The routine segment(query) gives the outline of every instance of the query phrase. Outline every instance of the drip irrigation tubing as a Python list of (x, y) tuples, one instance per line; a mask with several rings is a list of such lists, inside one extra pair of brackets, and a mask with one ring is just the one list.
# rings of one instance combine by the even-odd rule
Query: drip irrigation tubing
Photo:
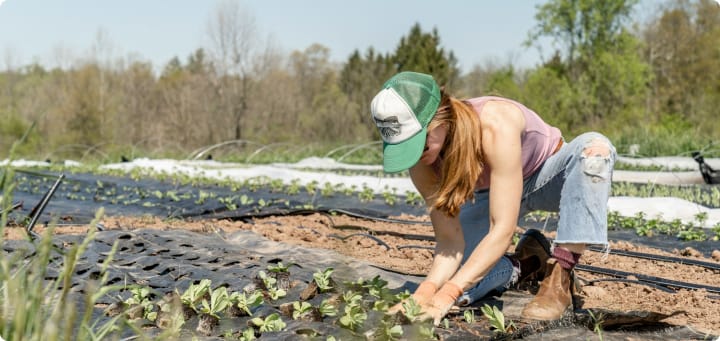
[(393, 223), (408, 224), (423, 225), (432, 226), (431, 222), (419, 221), (402, 220), (398, 219), (384, 218), (376, 217), (363, 214), (342, 209), (328, 209), (327, 212), (332, 214), (332, 212), (341, 213), (350, 216), (363, 219), (384, 222)]
[(398, 246), (397, 249), (399, 250), (409, 248), (420, 249), (435, 250), (435, 247), (431, 246), (417, 245), (405, 245), (401, 246)]
[[(709, 262), (670, 256), (657, 255), (645, 253), (631, 251), (617, 250), (610, 250), (610, 253), (617, 255), (660, 261), (677, 263), (681, 264), (690, 265), (700, 266), (706, 268), (714, 270), (720, 270), (720, 264)], [(602, 248), (591, 246), (587, 249), (596, 252), (605, 252)]]
[(640, 281), (646, 282), (670, 288), (688, 289), (695, 290), (705, 289), (709, 292), (720, 294), (720, 287), (677, 281), (658, 277), (610, 269), (580, 264), (575, 266), (576, 270), (606, 275), (618, 278), (624, 278), (633, 277)]
[(37, 221), (60, 184), (65, 177), (65, 174), (60, 174), (55, 182), (48, 191), (42, 198), (38, 205), (33, 208), (30, 213), (31, 219), (29, 223), (26, 228), (27, 232), (33, 237), (33, 229)]
[(602, 282), (620, 282), (625, 283), (638, 284), (647, 286), (669, 293), (675, 294), (676, 291), (667, 287), (648, 282), (638, 280), (634, 280), (625, 278), (602, 278), (600, 279), (591, 280), (585, 282), (584, 285), (591, 285), (595, 283)]
[[(403, 238), (412, 240), (435, 241), (434, 237), (425, 235), (413, 234), (408, 234), (391, 231), (386, 231), (382, 230), (378, 231), (376, 230), (372, 230), (373, 235), (383, 235)], [(361, 226), (349, 225), (338, 225), (333, 227), (340, 230), (354, 230), (371, 231), (366, 228)]]
[(333, 238), (338, 239), (344, 241), (352, 237), (360, 236), (368, 238), (374, 241), (379, 245), (385, 247), (386, 250), (390, 250), (391, 248), (389, 245), (380, 239), (370, 234), (366, 233), (355, 233), (346, 236), (342, 236), (335, 234), (330, 234), (327, 236)]

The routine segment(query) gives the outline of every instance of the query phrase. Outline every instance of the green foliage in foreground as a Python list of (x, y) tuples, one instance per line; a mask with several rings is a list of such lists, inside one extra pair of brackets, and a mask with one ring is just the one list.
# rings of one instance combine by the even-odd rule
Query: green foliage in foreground
[[(35, 253), (31, 250), (9, 254), (3, 252), (0, 257), (0, 335), (6, 340), (104, 340), (120, 329), (124, 322), (120, 316), (108, 320), (101, 324), (99, 320), (92, 320), (92, 314), (95, 304), (100, 297), (122, 289), (122, 286), (108, 286), (103, 284), (108, 280), (106, 270), (112, 260), (117, 243), (102, 264), (100, 278), (86, 282), (86, 294), (82, 296), (71, 293), (72, 277), (78, 260), (95, 236), (94, 230), (89, 231), (87, 237), (79, 244), (60, 250), (56, 249), (52, 242), (53, 228), (49, 227), (39, 240), (35, 240)], [(46, 281), (45, 277), (51, 263), (58, 263), (53, 259), (59, 252), (62, 256), (62, 265), (56, 280)], [(78, 302), (84, 306), (84, 310), (78, 311)], [(103, 212), (98, 212), (97, 219), (101, 216)], [(0, 235), (4, 233), (1, 226)]]

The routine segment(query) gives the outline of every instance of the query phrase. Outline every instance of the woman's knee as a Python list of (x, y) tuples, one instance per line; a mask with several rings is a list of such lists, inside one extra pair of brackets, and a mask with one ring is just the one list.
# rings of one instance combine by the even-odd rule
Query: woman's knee
[(611, 141), (605, 135), (595, 132), (586, 132), (575, 138), (581, 142), (582, 150), (582, 156), (586, 157), (599, 156), (607, 158), (615, 159), (616, 153), (615, 148)]
[(614, 166), (615, 160), (617, 155), (615, 148), (610, 140), (602, 134), (594, 132), (590, 132), (578, 136), (581, 147), (580, 155), (581, 163), (584, 173), (592, 178), (594, 182), (605, 180), (609, 180), (610, 172)]

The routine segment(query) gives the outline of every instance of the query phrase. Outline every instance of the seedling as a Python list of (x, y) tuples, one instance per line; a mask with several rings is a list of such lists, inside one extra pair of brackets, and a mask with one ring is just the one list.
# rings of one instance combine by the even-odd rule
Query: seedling
[(268, 271), (276, 273), (285, 273), (289, 272), (289, 268), (295, 264), (291, 263), (286, 266), (281, 262), (279, 262), (275, 265), (268, 265), (267, 267)]
[(343, 301), (348, 305), (359, 305), (359, 303), (362, 299), (362, 295), (351, 290), (350, 290), (343, 292), (342, 297)]
[(256, 340), (255, 332), (254, 329), (250, 328), (247, 328), (240, 334), (239, 339), (241, 341), (249, 341)]
[(244, 194), (240, 197), (240, 201), (241, 205), (246, 206), (252, 205), (254, 203), (254, 199), (251, 198)]
[(368, 202), (373, 200), (374, 198), (374, 194), (373, 189), (364, 185), (363, 189), (358, 195), (360, 201), (363, 202)]
[(317, 189), (318, 183), (318, 181), (314, 180), (312, 180), (305, 185), (305, 188), (308, 194), (313, 195), (314, 195)]
[(195, 307), (196, 305), (210, 289), (211, 281), (208, 279), (203, 279), (197, 284), (191, 284), (189, 288), (180, 296), (181, 302), (185, 305), (196, 311), (197, 311)]
[(248, 316), (252, 316), (252, 310), (258, 307), (264, 303), (263, 296), (261, 291), (255, 291), (249, 294), (234, 292), (229, 298), (232, 305), (233, 305), (242, 311)]
[(339, 318), (339, 322), (342, 327), (350, 330), (355, 331), (361, 326), (367, 318), (367, 315), (361, 306), (353, 304), (349, 304), (344, 308), (345, 314)]
[[(431, 324), (422, 324), (420, 325), (419, 326), (419, 333), (422, 338), (428, 340), (435, 340), (437, 339), (435, 335), (435, 329), (433, 325)], [(448, 319), (444, 319), (444, 324), (445, 322), (446, 329), (449, 329), (449, 324)]]
[(405, 194), (405, 200), (406, 204), (413, 205), (419, 205), (423, 203), (423, 199), (422, 196), (417, 193), (413, 191), (406, 191)]
[(392, 188), (392, 191), (388, 190), (387, 186), (386, 186), (382, 193), (382, 195), (384, 199), (386, 204), (390, 206), (394, 206), (397, 200), (396, 195), (396, 188)]
[(707, 238), (707, 236), (703, 229), (697, 229), (693, 227), (688, 228), (690, 229), (680, 231), (677, 236), (680, 239), (686, 241), (705, 241)]
[(411, 297), (412, 294), (407, 290), (403, 290), (405, 291), (399, 292), (395, 295), (395, 300), (396, 302), (400, 302), (407, 299)]
[(165, 195), (167, 197), (172, 201), (174, 202), (178, 202), (182, 199), (180, 199), (175, 191), (167, 191)]
[(293, 179), (287, 189), (287, 194), (290, 195), (294, 195), (299, 193), (300, 187), (300, 180), (298, 179)]
[(333, 196), (335, 189), (332, 183), (328, 182), (325, 182), (322, 189), (321, 190), (321, 195), (324, 197), (329, 197)]
[(374, 301), (372, 309), (376, 311), (379, 311), (384, 312), (388, 310), (390, 306), (390, 304), (386, 301), (381, 299)]
[(279, 289), (276, 285), (277, 283), (277, 279), (273, 277), (269, 276), (263, 271), (259, 271), (258, 275), (262, 281), (268, 293), (268, 295), (272, 300), (276, 300), (285, 296), (286, 296), (287, 292), (283, 289)]
[(390, 291), (386, 287), (388, 282), (382, 279), (378, 276), (376, 276), (370, 280), (363, 283), (362, 287), (367, 290), (368, 294), (374, 297), (382, 299), (388, 298), (390, 295)]
[(195, 204), (198, 205), (203, 205), (208, 198), (210, 198), (211, 193), (210, 192), (202, 191), (202, 190), (198, 192), (198, 197), (196, 201), (195, 199)]
[(417, 321), (422, 313), (422, 309), (421, 305), (416, 302), (414, 298), (410, 297), (402, 303), (403, 309), (403, 313), (407, 319), (411, 322)]
[(228, 210), (232, 211), (237, 209), (237, 204), (235, 203), (236, 197), (237, 196), (232, 196), (228, 197), (224, 197), (218, 198), (219, 203), (223, 204)]
[(206, 335), (210, 335), (212, 333), (219, 323), (219, 317), (218, 313), (225, 310), (230, 302), (226, 287), (219, 287), (212, 291), (210, 302), (204, 299), (202, 301), (202, 305), (201, 312), (196, 330)]
[(283, 190), (284, 186), (282, 179), (271, 179), (269, 183), (270, 188), (272, 192), (280, 192)]
[(713, 241), (717, 241), (720, 240), (720, 222), (718, 222), (712, 227), (711, 231), (712, 231), (714, 235), (712, 238)]
[(329, 316), (336, 316), (338, 312), (336, 307), (332, 304), (326, 299), (325, 298), (320, 304), (318, 308), (320, 313), (322, 317)]
[(133, 295), (124, 302), (129, 306), (138, 306), (142, 307), (136, 309), (140, 309), (141, 316), (130, 316), (130, 318), (136, 317), (140, 317), (145, 318), (151, 321), (155, 320), (157, 316), (157, 312), (154, 309), (154, 305), (151, 300), (149, 296), (150, 292), (150, 288), (146, 287), (134, 287), (129, 289), (132, 294)]
[(261, 333), (264, 332), (281, 331), (286, 328), (286, 324), (278, 313), (272, 313), (263, 319), (258, 317), (250, 320), (250, 323), (257, 327)]
[(308, 314), (312, 311), (313, 308), (311, 304), (306, 302), (295, 301), (294, 303), (293, 301), (293, 308), (292, 317), (295, 321), (296, 320)]
[(333, 289), (332, 284), (331, 274), (334, 272), (333, 268), (327, 268), (321, 272), (316, 272), (313, 274), (313, 278), (318, 287), (319, 291), (322, 293), (329, 291)]
[(403, 330), (401, 325), (397, 325), (390, 322), (385, 321), (381, 321), (381, 326), (376, 330), (375, 335), (378, 339), (383, 340), (399, 340), (403, 334)]
[(228, 293), (226, 287), (219, 287), (212, 291), (211, 295), (210, 302), (204, 299), (202, 300), (202, 304), (201, 313), (208, 314), (214, 317), (219, 318), (218, 313), (226, 309), (227, 306), (230, 302)]
[(182, 312), (177, 296), (168, 300), (163, 299), (158, 303), (159, 311), (155, 320), (156, 325), (160, 328), (168, 330), (174, 334), (179, 333), (181, 328), (185, 323), (185, 319)]

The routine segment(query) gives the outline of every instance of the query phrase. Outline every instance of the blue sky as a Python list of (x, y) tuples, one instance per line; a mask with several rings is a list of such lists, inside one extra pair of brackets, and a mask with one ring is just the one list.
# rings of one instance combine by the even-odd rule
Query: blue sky
[[(523, 48), (522, 43), (535, 24), (536, 7), (545, 0), (436, 1), (424, 0), (255, 0), (240, 1), (241, 7), (255, 18), (260, 37), (270, 36), (277, 46), (287, 53), (318, 43), (330, 48), (332, 61), (343, 62), (355, 48), (363, 52), (371, 46), (380, 52), (393, 52), (400, 39), (417, 21), (425, 32), (438, 28), (443, 47), (454, 52), (464, 72), (474, 65), (492, 61), (503, 63), (510, 61), (522, 66), (533, 66), (541, 60), (537, 50)], [(207, 22), (221, 1), (217, 0), (106, 0), (0, 0), (0, 69), (6, 69), (9, 63), (16, 67), (37, 61), (44, 65), (57, 66), (68, 60), (87, 56), (99, 31), (103, 31), (112, 47), (111, 56), (118, 57), (133, 55), (160, 67), (176, 55), (183, 60), (195, 49), (208, 46)], [(549, 42), (544, 42), (545, 56), (550, 54)]]

